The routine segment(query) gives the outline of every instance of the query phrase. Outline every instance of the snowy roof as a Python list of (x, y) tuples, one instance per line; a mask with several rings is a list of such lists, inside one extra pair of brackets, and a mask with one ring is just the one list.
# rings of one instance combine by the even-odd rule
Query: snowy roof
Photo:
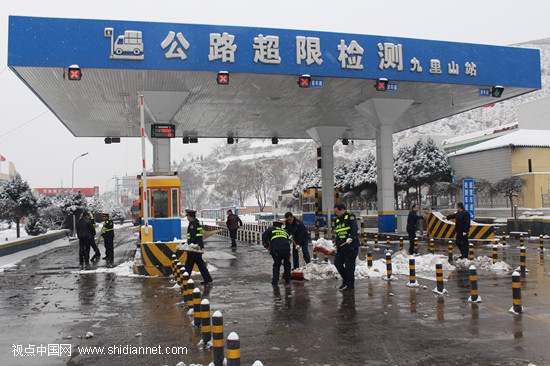
[(518, 128), (518, 122), (513, 122), (511, 123), (500, 126), (498, 126), (487, 129), (453, 137), (447, 138), (443, 143), (443, 145), (449, 145), (484, 136), (489, 136), (503, 132), (512, 130)]
[(517, 147), (550, 148), (550, 131), (546, 130), (535, 130), (521, 129), (499, 137), (465, 148), (454, 153), (449, 154), (449, 156), (456, 156), (471, 153), (505, 147)]

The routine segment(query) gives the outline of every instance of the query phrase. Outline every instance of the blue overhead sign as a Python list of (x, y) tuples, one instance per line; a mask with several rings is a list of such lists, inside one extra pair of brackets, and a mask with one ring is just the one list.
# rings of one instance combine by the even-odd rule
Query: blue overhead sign
[(488, 86), (497, 85), (522, 88), (541, 88), (539, 50), (380, 36), (265, 28), (104, 20), (45, 18), (9, 16), (8, 63), (9, 67), (67, 67), (75, 63), (82, 68), (202, 71), (219, 71), (293, 75), (310, 74), (313, 78), (332, 77), (374, 79), (383, 77), (389, 80)]

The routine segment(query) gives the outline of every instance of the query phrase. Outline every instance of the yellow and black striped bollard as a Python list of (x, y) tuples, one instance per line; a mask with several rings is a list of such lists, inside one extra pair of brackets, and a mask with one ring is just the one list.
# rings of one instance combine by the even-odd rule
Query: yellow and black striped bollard
[(227, 339), (227, 351), (226, 356), (227, 362), (227, 366), (240, 366), (240, 340), (236, 332), (231, 332)]
[(201, 300), (201, 328), (202, 340), (206, 349), (211, 339), (211, 330), (210, 307), (210, 302), (206, 299)]
[(439, 264), (436, 264), (436, 288), (432, 291), (439, 294), (443, 294), (447, 292), (444, 287), (443, 274), (443, 267), (441, 263), (437, 263)]
[(389, 251), (391, 248), (391, 243), (390, 238), (388, 235), (386, 238), (386, 251)]
[(404, 246), (403, 239), (403, 237), (400, 237), (399, 242), (399, 250), (402, 251)]
[(370, 269), (372, 267), (373, 261), (373, 256), (371, 251), (367, 252), (367, 267)]
[(180, 288), (181, 290), (182, 286), (182, 273), (180, 270), (180, 266), (182, 266), (182, 265), (179, 261), (176, 263), (175, 270), (175, 278), (176, 282)]
[(542, 234), (540, 234), (539, 237), (539, 249), (542, 253), (544, 250), (544, 239)]
[(375, 235), (374, 240), (374, 248), (377, 249), (378, 249), (378, 237), (379, 236)]
[(513, 306), (510, 310), (511, 312), (516, 313), (522, 313), (523, 309), (522, 310), (521, 291), (521, 281), (520, 274), (516, 271), (514, 271), (512, 275), (512, 279), (513, 299)]
[(435, 254), (435, 243), (433, 238), (430, 239), (429, 250), (430, 254)]
[(187, 302), (187, 294), (188, 294), (187, 290), (188, 282), (190, 277), (188, 273), (183, 269), (185, 268), (181, 268), (180, 271), (182, 271), (183, 275), (182, 276), (182, 283), (181, 283), (183, 299), (186, 304)]
[(171, 266), (172, 273), (174, 277), (174, 280), (176, 277), (177, 269), (177, 265), (178, 261), (177, 260), (177, 256), (174, 254), (172, 254), (171, 259), (172, 259)]
[(212, 317), (212, 342), (213, 362), (214, 366), (222, 366), (224, 358), (224, 334), (223, 317), (221, 311), (215, 311)]
[(474, 246), (471, 242), (469, 245), (468, 259), (471, 260), (475, 259), (474, 258)]
[(519, 246), (522, 247), (524, 246), (524, 238), (523, 234), (520, 234), (520, 242)]
[(526, 271), (526, 248), (523, 246), (521, 246), (520, 249), (520, 270), (523, 275)]
[(502, 245), (505, 246), (507, 245), (507, 241), (506, 234), (507, 233), (503, 232), (502, 237)]
[(196, 327), (200, 327), (201, 325), (202, 320), (201, 307), (201, 292), (199, 288), (194, 288), (193, 293), (193, 304), (194, 322), (194, 326)]
[(392, 269), (391, 254), (392, 253), (388, 252), (386, 254), (386, 261), (387, 275), (387, 279), (390, 280), (392, 276)]
[(452, 263), (453, 259), (453, 243), (454, 242), (450, 241), (448, 243), (448, 259), (449, 263)]
[(416, 236), (414, 239), (414, 254), (418, 254), (419, 252), (419, 246), (418, 239)]
[(409, 284), (408, 282), (407, 286), (413, 287), (418, 285), (416, 280), (415, 267), (415, 258), (409, 258)]
[(481, 302), (481, 298), (478, 293), (477, 274), (476, 268), (473, 264), (469, 267), (470, 289), (470, 298), (467, 300), (470, 302)]
[(492, 245), (492, 263), (494, 264), (498, 262), (498, 249), (497, 245)]
[(193, 304), (194, 299), (193, 296), (193, 292), (195, 287), (194, 285), (194, 281), (193, 279), (189, 279), (188, 281), (187, 288), (187, 305), (189, 309), (194, 309)]

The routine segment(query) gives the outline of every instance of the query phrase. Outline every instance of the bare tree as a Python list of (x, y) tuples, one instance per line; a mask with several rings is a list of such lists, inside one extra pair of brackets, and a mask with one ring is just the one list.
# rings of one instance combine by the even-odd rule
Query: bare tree
[(263, 161), (256, 161), (252, 167), (253, 168), (251, 176), (249, 178), (251, 188), (253, 194), (256, 200), (261, 213), (264, 209), (267, 203), (268, 196), (272, 191), (274, 186), (273, 181), (273, 176), (271, 166)]
[(513, 177), (504, 178), (496, 183), (495, 188), (498, 192), (502, 193), (509, 198), (511, 209), (511, 214), (513, 217), (513, 198), (518, 196), (521, 193), (526, 182), (524, 179), (517, 176), (511, 176)]

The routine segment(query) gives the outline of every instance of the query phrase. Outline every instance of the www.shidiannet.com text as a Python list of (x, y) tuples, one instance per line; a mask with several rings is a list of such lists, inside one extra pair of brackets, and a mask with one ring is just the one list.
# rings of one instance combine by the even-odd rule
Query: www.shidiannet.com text
[(159, 345), (154, 347), (150, 346), (115, 345), (110, 346), (87, 346), (89, 347), (80, 346), (76, 347), (78, 352), (83, 355), (187, 355), (187, 347), (178, 346), (168, 347), (163, 347)]
[[(144, 346), (122, 345), (112, 345), (110, 346), (76, 346), (76, 353), (83, 355), (187, 355), (188, 349), (183, 346)], [(49, 344), (45, 345), (41, 344), (15, 345), (12, 346), (12, 352), (14, 357), (43, 356), (72, 356), (72, 344)]]

